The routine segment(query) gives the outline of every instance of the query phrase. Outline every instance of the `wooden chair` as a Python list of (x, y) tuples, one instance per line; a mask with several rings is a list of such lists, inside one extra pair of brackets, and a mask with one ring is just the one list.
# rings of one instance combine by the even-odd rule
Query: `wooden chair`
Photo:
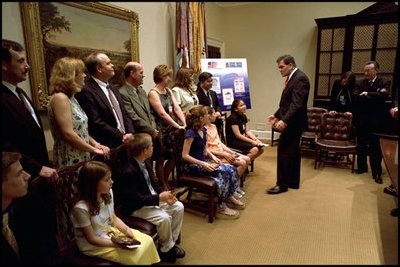
[(300, 141), (300, 146), (301, 152), (314, 151), (315, 149), (315, 139), (320, 136), (321, 130), (322, 115), (328, 112), (328, 110), (324, 108), (316, 107), (310, 107), (307, 109), (308, 123), (307, 130), (303, 132)]
[[(347, 166), (347, 165), (351, 164), (351, 169), (353, 173), (356, 158), (357, 146), (356, 141), (351, 138), (352, 114), (337, 113), (335, 114), (326, 113), (322, 115), (321, 134), (320, 136), (316, 138), (315, 145), (315, 155), (314, 170), (320, 165), (328, 162), (337, 165), (343, 163)], [(344, 155), (344, 161), (340, 160)]]
[[(176, 166), (177, 178), (177, 185), (180, 187), (186, 187), (186, 190), (177, 194), (177, 198), (184, 204), (185, 208), (189, 208), (207, 214), (209, 223), (213, 222), (216, 215), (216, 203), (215, 199), (217, 196), (217, 189), (215, 181), (211, 177), (201, 176), (196, 176), (188, 175), (184, 173), (184, 162), (182, 159), (182, 152), (184, 140), (184, 129), (179, 129), (174, 132), (174, 147), (173, 152)], [(194, 192), (203, 194), (207, 197), (205, 201), (199, 200), (192, 198)], [(186, 192), (187, 194), (185, 201), (180, 199)]]

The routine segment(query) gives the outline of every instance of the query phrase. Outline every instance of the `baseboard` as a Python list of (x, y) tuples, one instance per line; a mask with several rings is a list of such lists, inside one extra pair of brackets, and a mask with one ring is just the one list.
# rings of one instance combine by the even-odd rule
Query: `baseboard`
[[(253, 130), (252, 130), (250, 131), (259, 139), (263, 141), (271, 140), (272, 138), (272, 131)], [(275, 140), (279, 139), (279, 137), (280, 133), (276, 132), (274, 132), (273, 139)]]

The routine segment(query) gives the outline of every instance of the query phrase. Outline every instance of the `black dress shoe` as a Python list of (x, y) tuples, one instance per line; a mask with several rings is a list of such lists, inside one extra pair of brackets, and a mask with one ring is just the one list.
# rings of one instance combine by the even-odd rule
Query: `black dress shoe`
[(288, 187), (287, 186), (283, 186), (277, 185), (272, 188), (268, 189), (267, 192), (269, 194), (277, 194), (281, 193), (286, 192), (288, 191)]
[(376, 183), (381, 184), (383, 183), (382, 179), (380, 175), (377, 175), (377, 177), (376, 175), (374, 179)]
[(158, 250), (158, 253), (161, 260), (170, 263), (175, 263), (177, 258), (176, 255), (175, 246), (170, 249), (170, 250), (166, 252), (162, 252), (161, 250)]
[(181, 248), (177, 246), (172, 247), (175, 249), (175, 257), (177, 258), (181, 258), (185, 257), (185, 251)]
[(368, 169), (358, 169), (354, 172), (357, 174), (360, 174), (368, 172)]
[(288, 185), (288, 188), (295, 189), (299, 189), (299, 185)]
[(397, 197), (397, 193), (396, 190), (393, 185), (392, 185), (385, 187), (383, 191), (384, 193)]
[(398, 213), (398, 208), (394, 208), (392, 209), (390, 214), (392, 215), (390, 216), (397, 217), (398, 217), (399, 211)]

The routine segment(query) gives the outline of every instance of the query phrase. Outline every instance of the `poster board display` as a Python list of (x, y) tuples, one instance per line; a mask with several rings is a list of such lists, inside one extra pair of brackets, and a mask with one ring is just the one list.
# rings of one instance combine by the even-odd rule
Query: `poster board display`
[(250, 94), (250, 89), (248, 80), (247, 65), (247, 60), (243, 58), (235, 59), (205, 58), (207, 59), (201, 59), (201, 64), (202, 72), (210, 72), (213, 76), (213, 89), (217, 94), (218, 100), (222, 111), (230, 111), (232, 102), (236, 98), (242, 98), (246, 104), (247, 109), (251, 109)]

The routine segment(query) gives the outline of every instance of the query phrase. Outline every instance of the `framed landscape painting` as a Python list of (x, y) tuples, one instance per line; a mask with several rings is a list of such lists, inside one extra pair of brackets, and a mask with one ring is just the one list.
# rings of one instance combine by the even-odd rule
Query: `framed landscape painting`
[(49, 100), (48, 82), (52, 66), (57, 59), (67, 56), (80, 58), (84, 60), (91, 52), (102, 52), (108, 55), (115, 67), (115, 75), (109, 82), (118, 86), (123, 84), (123, 67), (129, 61), (139, 61), (138, 32), (139, 23), (138, 16), (135, 12), (108, 4), (93, 2), (26, 2), (20, 3), (28, 63), (31, 67), (29, 76), (33, 103), (38, 110), (46, 110)]

